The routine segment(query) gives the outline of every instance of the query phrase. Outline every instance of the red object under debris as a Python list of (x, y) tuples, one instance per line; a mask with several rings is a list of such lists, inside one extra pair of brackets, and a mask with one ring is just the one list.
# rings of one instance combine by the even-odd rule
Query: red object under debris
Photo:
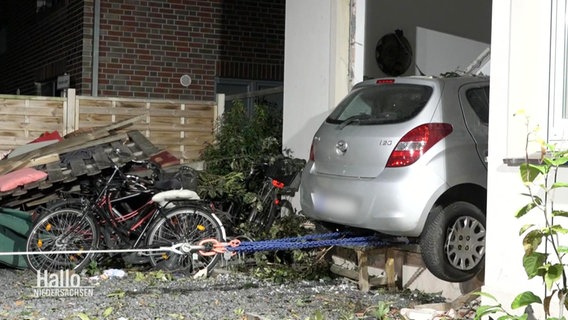
[(31, 142), (31, 143), (38, 142), (53, 140), (55, 140), (62, 141), (63, 139), (60, 135), (58, 131), (55, 131), (51, 132), (45, 132), (39, 136), (39, 137), (32, 141)]
[(180, 160), (168, 151), (167, 150), (163, 150), (151, 156), (150, 159), (153, 162), (158, 164), (162, 167), (165, 167), (180, 164)]

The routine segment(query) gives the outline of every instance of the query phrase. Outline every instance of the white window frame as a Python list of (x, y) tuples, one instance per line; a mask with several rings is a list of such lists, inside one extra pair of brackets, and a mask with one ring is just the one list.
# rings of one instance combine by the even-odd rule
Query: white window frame
[(564, 142), (568, 141), (568, 11), (568, 0), (552, 0), (551, 21), (551, 34), (550, 95), (551, 106), (549, 112), (549, 141), (554, 142), (560, 141)]

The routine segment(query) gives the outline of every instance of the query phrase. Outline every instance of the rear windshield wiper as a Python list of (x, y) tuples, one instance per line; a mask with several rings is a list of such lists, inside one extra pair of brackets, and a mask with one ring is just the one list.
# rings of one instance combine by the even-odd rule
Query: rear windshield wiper
[(347, 125), (354, 124), (358, 124), (362, 121), (360, 120), (367, 120), (371, 118), (372, 117), (368, 114), (361, 113), (361, 114), (354, 115), (347, 118), (348, 119), (343, 120), (339, 126), (339, 128), (340, 130), (347, 126)]

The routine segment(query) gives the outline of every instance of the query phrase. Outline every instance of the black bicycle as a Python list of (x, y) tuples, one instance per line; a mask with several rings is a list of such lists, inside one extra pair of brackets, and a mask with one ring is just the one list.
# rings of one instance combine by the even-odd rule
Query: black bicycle
[(300, 183), (301, 172), (305, 164), (305, 160), (292, 158), (277, 159), (274, 163), (263, 165), (263, 178), (262, 183), (259, 189), (257, 201), (250, 212), (247, 221), (255, 226), (261, 232), (265, 233), (269, 231), (277, 218), (291, 214), (294, 214), (294, 209), (289, 199), (294, 196), (298, 190)]

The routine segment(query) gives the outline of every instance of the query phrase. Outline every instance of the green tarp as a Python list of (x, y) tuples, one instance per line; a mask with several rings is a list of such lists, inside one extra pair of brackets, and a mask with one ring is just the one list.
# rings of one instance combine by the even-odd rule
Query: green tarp
[[(29, 213), (7, 208), (0, 208), (0, 252), (26, 252), (26, 247), (27, 235), (31, 226), (31, 216)], [(5, 255), (3, 253), (0, 257), (0, 263), (15, 268), (27, 268), (28, 266), (24, 255)]]

